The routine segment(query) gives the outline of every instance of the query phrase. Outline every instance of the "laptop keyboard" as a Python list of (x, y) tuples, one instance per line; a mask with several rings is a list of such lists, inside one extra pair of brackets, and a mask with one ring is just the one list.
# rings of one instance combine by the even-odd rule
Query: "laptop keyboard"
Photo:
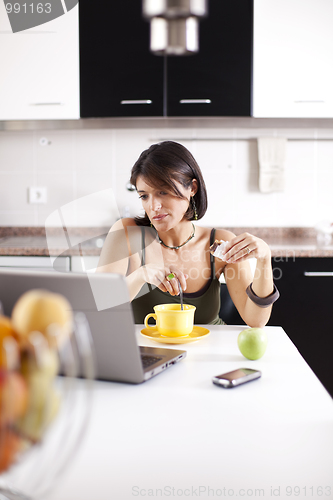
[(146, 368), (159, 361), (162, 360), (162, 357), (158, 357), (149, 355), (141, 355), (142, 362), (143, 368)]

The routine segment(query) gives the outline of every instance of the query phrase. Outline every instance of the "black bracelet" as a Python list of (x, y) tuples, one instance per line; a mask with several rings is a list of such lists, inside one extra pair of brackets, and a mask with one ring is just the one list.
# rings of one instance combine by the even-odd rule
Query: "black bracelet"
[(256, 295), (253, 291), (252, 287), (252, 283), (247, 287), (246, 292), (248, 296), (254, 303), (260, 307), (264, 307), (262, 308), (268, 307), (272, 304), (279, 298), (280, 294), (275, 284), (273, 284), (274, 288), (273, 292), (269, 295), (267, 297), (263, 297), (263, 298)]

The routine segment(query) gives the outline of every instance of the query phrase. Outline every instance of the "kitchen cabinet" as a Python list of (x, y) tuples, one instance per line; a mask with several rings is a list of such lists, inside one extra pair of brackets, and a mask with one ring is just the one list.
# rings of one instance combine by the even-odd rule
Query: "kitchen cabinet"
[(251, 116), (251, 66), (252, 44), (252, 21), (253, 9), (252, 0), (210, 0), (208, 17), (200, 21), (200, 45), (198, 54), (186, 57), (169, 57), (167, 63), (167, 111), (169, 116)]
[(54, 266), (54, 260), (52, 257), (42, 256), (13, 256), (10, 255), (6, 256), (0, 256), (0, 267), (6, 267), (26, 269), (36, 270), (51, 271), (55, 270), (65, 272), (71, 270), (71, 257), (67, 256), (61, 257), (56, 257), (56, 266)]
[(274, 304), (271, 317), (268, 325), (277, 325), (282, 326), (307, 362), (329, 392), (333, 397), (333, 373), (332, 364), (333, 342), (332, 314), (333, 298), (333, 258), (299, 258), (289, 259), (285, 258), (281, 260), (273, 260), (275, 282), (280, 292), (280, 299)]
[(79, 20), (80, 26), (80, 103), (81, 117), (140, 116), (163, 116), (163, 97), (164, 93), (163, 84), (165, 59), (149, 52), (150, 24), (142, 18), (141, 5), (141, 0), (123, 0), (119, 2), (100, 2), (97, 7), (92, 8), (91, 0), (80, 0)]
[(88, 255), (80, 256), (60, 256), (56, 257), (38, 256), (0, 256), (0, 267), (6, 267), (26, 269), (63, 272), (88, 272), (86, 271), (93, 272), (97, 268), (99, 260), (99, 256)]
[(93, 272), (97, 268), (99, 260), (99, 256), (94, 256), (84, 255), (83, 257), (79, 256), (60, 256), (56, 257), (36, 256), (0, 256), (0, 267), (24, 268), (34, 270), (42, 270), (49, 271), (66, 272), (70, 271), (75, 272), (84, 272), (88, 271)]
[(85, 256), (71, 256), (71, 271), (74, 272), (95, 272), (95, 270), (98, 266), (98, 263), (100, 258), (101, 257), (97, 256), (83, 255)]
[(0, 120), (79, 119), (79, 49), (78, 26), (78, 6), (75, 7), (65, 14), (49, 22), (36, 27), (16, 33), (12, 32), (5, 8), (4, 2), (0, 2), (0, 59), (1, 67), (0, 90)]
[(333, 117), (333, 68), (332, 64), (333, 54), (333, 32), (332, 28), (333, 10), (333, 2), (329, 0), (292, 0), (254, 0), (253, 76), (253, 117), (283, 117), (320, 118)]
[(200, 48), (198, 54), (180, 57), (174, 56), (165, 57), (152, 54), (149, 50), (149, 23), (142, 18), (140, 1), (125, 0), (113, 4), (106, 2), (91, 10), (90, 0), (80, 0), (80, 79), (81, 117), (134, 116), (251, 116), (251, 72), (253, 0), (210, 0), (208, 6), (208, 17), (200, 21)]

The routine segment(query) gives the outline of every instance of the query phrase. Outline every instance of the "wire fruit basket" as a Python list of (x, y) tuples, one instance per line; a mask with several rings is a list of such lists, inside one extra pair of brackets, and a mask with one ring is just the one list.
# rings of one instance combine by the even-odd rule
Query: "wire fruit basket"
[(92, 338), (88, 322), (83, 313), (75, 313), (72, 317), (70, 332), (65, 341), (60, 338), (59, 325), (53, 324), (49, 325), (47, 338), (39, 330), (29, 333), (28, 348), (22, 350), (12, 338), (6, 339), (2, 344), (0, 371), (0, 500), (38, 500), (54, 489), (59, 478), (69, 467), (76, 455), (88, 429), (92, 407), (94, 370), (94, 352)]

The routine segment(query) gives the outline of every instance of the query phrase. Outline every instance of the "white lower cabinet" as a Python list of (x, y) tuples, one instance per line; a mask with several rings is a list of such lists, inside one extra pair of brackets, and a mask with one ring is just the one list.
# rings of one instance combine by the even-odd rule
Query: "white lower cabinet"
[(54, 267), (54, 261), (51, 257), (43, 256), (0, 256), (0, 267), (11, 268), (15, 268), (36, 270), (53, 271), (53, 270), (66, 272), (70, 271), (71, 264), (70, 257), (57, 257), (56, 261), (56, 265)]
[(1, 68), (0, 87), (0, 120), (78, 119), (80, 115), (79, 106), (79, 43), (78, 6), (59, 17), (47, 23), (22, 31), (13, 33), (6, 11), (4, 2), (0, 2), (0, 64)]
[(76, 272), (94, 272), (98, 265), (99, 257), (100, 256), (86, 256), (82, 257), (78, 256), (72, 256), (71, 259), (71, 271)]
[(333, 118), (333, 113), (333, 5), (333, 0), (254, 0), (253, 74), (253, 117), (260, 117)]
[(76, 272), (94, 272), (98, 265), (99, 256), (86, 256), (82, 257), (78, 256), (51, 257), (43, 256), (0, 256), (0, 268), (5, 267), (36, 270), (54, 271), (61, 272), (67, 272), (71, 271)]

